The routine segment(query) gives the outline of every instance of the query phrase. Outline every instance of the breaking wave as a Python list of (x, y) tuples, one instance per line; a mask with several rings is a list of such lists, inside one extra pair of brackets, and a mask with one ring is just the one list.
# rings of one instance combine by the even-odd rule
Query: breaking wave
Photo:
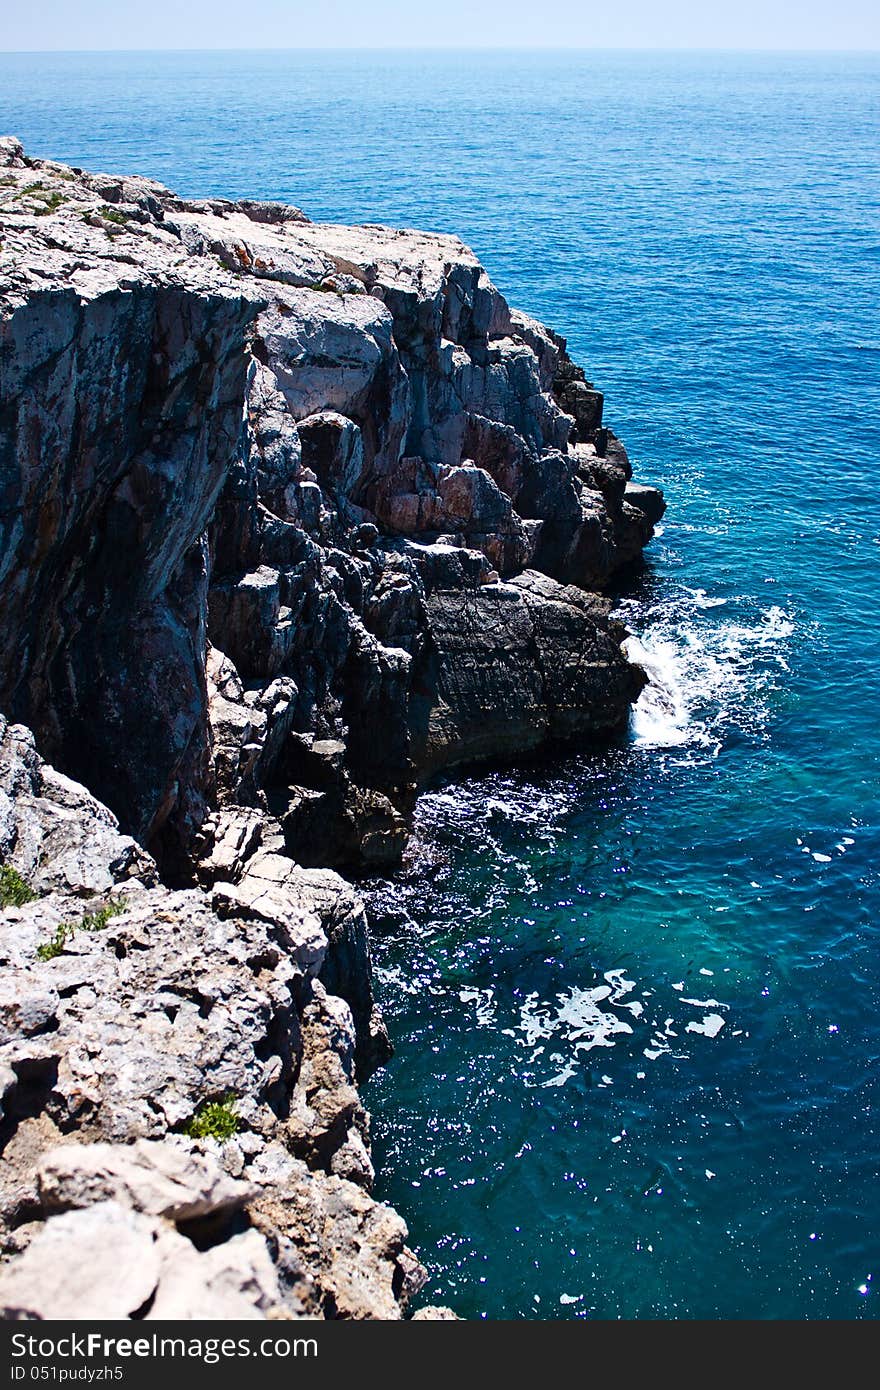
[(726, 731), (736, 729), (761, 737), (767, 724), (775, 695), (784, 687), (795, 626), (794, 615), (777, 605), (759, 609), (752, 601), (709, 596), (705, 590), (683, 589), (660, 607), (631, 600), (622, 602), (617, 612), (631, 632), (624, 645), (628, 658), (644, 670), (649, 680), (632, 712), (631, 733), (634, 743), (649, 748), (688, 748), (716, 756)]

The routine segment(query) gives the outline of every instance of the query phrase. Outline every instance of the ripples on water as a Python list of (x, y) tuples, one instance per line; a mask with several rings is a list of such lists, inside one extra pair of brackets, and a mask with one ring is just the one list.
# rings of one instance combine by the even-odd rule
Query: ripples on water
[(873, 1201), (860, 1184), (874, 1167), (874, 1058), (862, 1054), (865, 1006), (875, 997), (873, 929), (863, 937), (851, 912), (867, 846), (857, 817), (812, 834), (792, 818), (792, 764), (774, 750), (772, 730), (790, 696), (791, 670), (821, 643), (815, 627), (780, 607), (671, 584), (619, 604), (632, 633), (629, 649), (651, 678), (633, 714), (630, 743), (545, 767), (454, 781), (422, 797), (408, 872), (368, 890), (377, 941), (378, 983), (402, 1055), (371, 1088), (379, 1122), (379, 1149), (396, 1203), (418, 1215), (422, 1252), (432, 1266), (431, 1299), (448, 1299), (469, 1316), (871, 1316), (872, 1254), (864, 1225)]
[(606, 393), (609, 420), (626, 440), (641, 479), (665, 486), (670, 506), (644, 577), (617, 600), (650, 678), (627, 742), (547, 765), (446, 781), (421, 799), (410, 867), (392, 883), (370, 885), (379, 987), (398, 1055), (368, 1086), (381, 1194), (400, 1207), (433, 1280), (425, 1295), (472, 1317), (876, 1317), (878, 1209), (878, 779), (877, 662), (880, 422), (877, 327), (880, 200), (877, 55), (545, 54), (248, 54), (0, 56), (0, 129), (16, 131), (33, 151), (92, 167), (152, 174), (187, 194), (287, 198), (319, 218), (394, 222), (460, 233), (516, 304), (555, 325)]

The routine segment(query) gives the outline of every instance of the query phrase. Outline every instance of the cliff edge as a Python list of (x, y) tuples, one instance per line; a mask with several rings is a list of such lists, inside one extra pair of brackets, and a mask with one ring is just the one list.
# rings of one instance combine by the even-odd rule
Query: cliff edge
[[(111, 1224), (145, 1278), (124, 1293), (118, 1316), (266, 1316), (400, 1316), (423, 1277), (399, 1217), (371, 1199), (368, 1125), (354, 1082), (389, 1054), (382, 1021), (373, 1005), (364, 909), (334, 869), (387, 867), (401, 856), (418, 787), (438, 769), (621, 731), (645, 677), (626, 660), (603, 587), (638, 558), (664, 508), (659, 491), (633, 483), (624, 446), (602, 422), (602, 401), (557, 335), (508, 306), (472, 253), (454, 237), (385, 228), (316, 225), (295, 208), (260, 201), (184, 200), (148, 179), (92, 174), (28, 156), (10, 136), (0, 141), (0, 613), (0, 860), (10, 877), (1, 939), (8, 984), (0, 1007), (6, 1182), (0, 1200), (11, 1264), (0, 1278), (0, 1303), (39, 1317), (41, 1280), (60, 1250), (99, 1249)], [(234, 1135), (200, 1134), (207, 1105), (226, 1115)], [(232, 1267), (242, 1275), (236, 1312), (220, 1306)], [(55, 1316), (98, 1316), (97, 1305), (56, 1305)]]

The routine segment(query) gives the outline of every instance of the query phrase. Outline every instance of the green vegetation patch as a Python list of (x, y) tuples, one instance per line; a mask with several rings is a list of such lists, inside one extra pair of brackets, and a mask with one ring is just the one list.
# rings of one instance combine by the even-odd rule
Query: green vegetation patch
[(96, 932), (105, 929), (110, 919), (125, 910), (126, 904), (125, 900), (121, 898), (109, 900), (93, 911), (85, 914), (77, 922), (65, 921), (58, 925), (52, 937), (47, 941), (39, 944), (36, 949), (37, 958), (43, 961), (51, 960), (62, 953), (67, 943), (79, 932)]
[(334, 285), (326, 285), (320, 282), (314, 282), (303, 286), (311, 291), (326, 294), (334, 294), (340, 298), (345, 298), (345, 292)]
[(38, 895), (14, 868), (8, 865), (1, 865), (0, 870), (0, 907), (20, 907), (36, 899)]
[(74, 934), (74, 927), (73, 923), (61, 922), (52, 937), (47, 941), (39, 944), (36, 948), (36, 955), (39, 960), (44, 961), (50, 960), (61, 954), (67, 941)]
[(32, 209), (33, 213), (38, 216), (49, 215), (55, 211), (64, 203), (68, 201), (67, 197), (58, 191), (51, 189), (43, 183), (39, 182), (25, 186), (10, 197), (9, 201), (20, 201), (27, 199), (39, 205)]
[(189, 1137), (197, 1139), (212, 1138), (222, 1142), (231, 1138), (238, 1132), (240, 1121), (235, 1109), (236, 1097), (230, 1093), (221, 1101), (206, 1101), (186, 1124), (185, 1132)]
[(52, 192), (45, 195), (38, 195), (39, 200), (43, 205), (35, 210), (38, 216), (43, 216), (48, 215), (54, 212), (63, 204), (68, 201), (66, 197), (59, 192)]

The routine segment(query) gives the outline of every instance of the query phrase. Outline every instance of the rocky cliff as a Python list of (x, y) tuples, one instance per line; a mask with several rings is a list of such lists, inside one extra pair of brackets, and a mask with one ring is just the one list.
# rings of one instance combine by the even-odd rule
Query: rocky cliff
[[(46, 1312), (34, 1291), (56, 1241), (91, 1250), (109, 1221), (153, 1273), (124, 1294), (125, 1315), (208, 1316), (218, 1289), (255, 1288), (252, 1310), (398, 1317), (421, 1276), (399, 1218), (371, 1200), (367, 1122), (353, 1082), (387, 1055), (387, 1039), (372, 1002), (366, 922), (357, 898), (331, 868), (389, 866), (401, 855), (418, 786), (440, 768), (620, 731), (644, 677), (625, 659), (603, 586), (638, 557), (664, 507), (658, 491), (632, 483), (625, 449), (602, 421), (602, 401), (556, 335), (509, 307), (468, 249), (452, 236), (312, 224), (298, 209), (263, 202), (185, 201), (146, 179), (99, 175), (28, 157), (12, 138), (0, 141), (0, 614), (0, 862), (25, 886), (8, 900), (2, 944), (8, 982), (3, 1000), (7, 1251), (23, 1251), (0, 1283), (7, 1306)], [(204, 1105), (231, 1106), (236, 1138), (197, 1135)], [(223, 1234), (192, 1245), (191, 1221)], [(189, 1286), (202, 1290), (197, 1312), (185, 1303)]]

